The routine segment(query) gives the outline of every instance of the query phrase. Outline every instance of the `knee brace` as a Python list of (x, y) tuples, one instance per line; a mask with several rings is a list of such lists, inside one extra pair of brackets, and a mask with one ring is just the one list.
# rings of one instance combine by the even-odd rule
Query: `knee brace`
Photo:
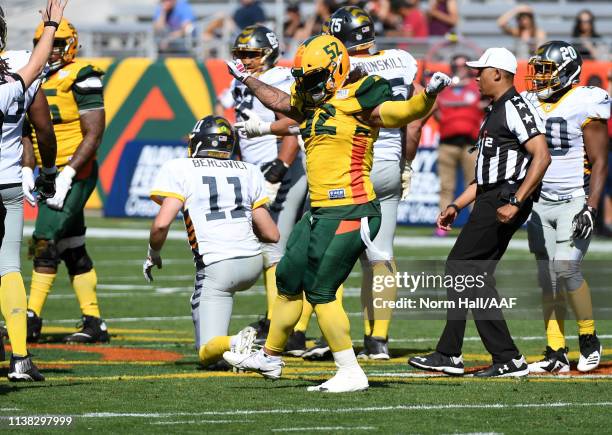
[(60, 261), (59, 254), (55, 242), (51, 240), (39, 239), (34, 237), (29, 241), (28, 258), (33, 260), (34, 267), (45, 267), (56, 268)]
[(60, 257), (64, 262), (68, 270), (69, 275), (73, 276), (83, 274), (91, 271), (93, 267), (93, 263), (86, 250), (84, 245), (73, 248), (68, 248), (61, 253)]
[(580, 269), (580, 262), (575, 260), (555, 260), (553, 266), (558, 283), (563, 283), (567, 291), (573, 291), (581, 287), (584, 279)]

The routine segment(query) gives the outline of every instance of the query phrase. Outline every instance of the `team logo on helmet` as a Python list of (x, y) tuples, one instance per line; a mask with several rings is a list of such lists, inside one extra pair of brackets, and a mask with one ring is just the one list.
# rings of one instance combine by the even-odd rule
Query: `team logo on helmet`
[(346, 6), (338, 9), (329, 19), (327, 33), (337, 38), (342, 41), (350, 52), (367, 49), (374, 45), (375, 35), (374, 24), (369, 14), (364, 10), (355, 6)]
[(579, 81), (582, 63), (582, 59), (580, 55), (571, 44), (563, 41), (552, 41), (538, 47), (534, 56), (529, 60), (528, 67), (528, 72), (525, 78), (528, 91), (536, 93), (539, 99), (546, 100), (550, 98), (558, 92), (571, 86)]

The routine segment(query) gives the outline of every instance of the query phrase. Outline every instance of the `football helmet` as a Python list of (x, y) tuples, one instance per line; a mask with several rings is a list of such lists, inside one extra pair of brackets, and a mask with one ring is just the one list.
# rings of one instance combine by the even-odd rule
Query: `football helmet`
[(549, 99), (558, 92), (571, 86), (579, 81), (581, 71), (582, 59), (580, 55), (572, 45), (563, 41), (550, 41), (538, 47), (534, 56), (529, 60), (528, 67), (528, 72), (525, 78), (528, 91), (535, 92), (540, 100), (545, 100)]
[(328, 35), (319, 35), (307, 39), (297, 50), (291, 72), (296, 81), (296, 87), (299, 93), (309, 96), (316, 105), (334, 95), (337, 89), (341, 87), (346, 79), (350, 69), (350, 63), (348, 51), (342, 42), (334, 36)]
[(210, 115), (198, 121), (189, 136), (188, 151), (189, 157), (196, 158), (210, 158), (229, 159), (233, 153), (234, 147), (237, 141), (235, 133), (228, 121), (222, 117)]
[(6, 47), (7, 29), (7, 25), (5, 15), (3, 10), (1, 6), (0, 7), (0, 52), (4, 51)]
[(342, 41), (350, 53), (360, 50), (368, 49), (374, 45), (375, 35), (374, 24), (369, 14), (364, 10), (355, 6), (344, 6), (335, 11), (331, 16), (327, 24), (328, 26), (327, 33), (337, 38)]
[(243, 29), (236, 39), (232, 48), (232, 54), (235, 59), (240, 59), (250, 73), (263, 71), (272, 68), (277, 62), (280, 55), (279, 43), (276, 35), (273, 31), (266, 27), (261, 25), (252, 25)]
[[(56, 31), (51, 55), (49, 65), (51, 71), (55, 71), (72, 62), (76, 56), (79, 50), (78, 33), (76, 29), (66, 18), (62, 18)], [(34, 45), (36, 45), (42, 36), (44, 29), (44, 23), (41, 22), (36, 30), (34, 38)], [(52, 61), (57, 55), (57, 59)]]

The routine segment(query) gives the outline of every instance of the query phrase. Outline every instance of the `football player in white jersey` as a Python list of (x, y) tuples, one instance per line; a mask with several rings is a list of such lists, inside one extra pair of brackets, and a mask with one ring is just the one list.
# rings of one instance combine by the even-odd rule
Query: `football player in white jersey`
[[(279, 229), (281, 237), (278, 243), (264, 245), (264, 280), (267, 297), (267, 316), (258, 325), (258, 341), (265, 340), (272, 308), (277, 293), (275, 276), (276, 266), (283, 254), (288, 237), (296, 221), (301, 217), (306, 197), (307, 185), (303, 159), (295, 137), (288, 136), (281, 139), (271, 134), (249, 139), (243, 132), (239, 132), (238, 150), (241, 160), (258, 166), (264, 174), (270, 203), (270, 211)], [(289, 93), (293, 80), (289, 68), (276, 65), (280, 52), (278, 40), (273, 31), (261, 25), (254, 25), (244, 28), (236, 39), (232, 50), (233, 58), (241, 60), (248, 70), (266, 83)], [(245, 85), (234, 79), (229, 87), (219, 97), (218, 116), (227, 108), (234, 108), (238, 122), (254, 117), (270, 122), (285, 116), (273, 112), (263, 106)]]
[(583, 86), (572, 86), (579, 81), (582, 59), (573, 46), (563, 41), (551, 41), (539, 47), (529, 63), (531, 71), (527, 76), (528, 91), (523, 94), (536, 108), (545, 123), (547, 142), (553, 160), (544, 177), (540, 201), (534, 204), (532, 215), (528, 225), (529, 245), (538, 262), (539, 283), (543, 291), (543, 310), (547, 339), (547, 346), (542, 360), (528, 365), (531, 373), (549, 372), (562, 373), (570, 370), (564, 331), (566, 301), (570, 303), (578, 322), (580, 355), (577, 367), (580, 372), (588, 372), (598, 367), (601, 357), (602, 347), (596, 333), (589, 287), (581, 272), (581, 262), (585, 255), (592, 235), (596, 209), (603, 190), (608, 168), (607, 155), (608, 140), (607, 121), (610, 116), (610, 98), (602, 88)]
[[(24, 121), (14, 117), (24, 117), (23, 109), (19, 114), (19, 102), (27, 99), (26, 93), (28, 89), (40, 76), (52, 48), (55, 32), (62, 17), (67, 0), (48, 0), (46, 9), (43, 13), (44, 28), (41, 43), (34, 50), (25, 65), (21, 65), (16, 72), (11, 73), (10, 68), (5, 60), (0, 60), (0, 126), (2, 133), (0, 146), (4, 152), (5, 145), (9, 147), (9, 142), (14, 136), (11, 123), (15, 122), (20, 124)], [(12, 352), (8, 375), (10, 381), (44, 381), (43, 377), (32, 362), (26, 347), (26, 311), (27, 305), (25, 288), (21, 285), (12, 285), (19, 280), (7, 278), (15, 278), (15, 274), (7, 273), (7, 277), (0, 281), (0, 304), (6, 323), (9, 336), (11, 340)], [(0, 51), (4, 50), (6, 39), (6, 24), (3, 13), (0, 9)], [(5, 194), (3, 191), (2, 220), (0, 227), (0, 249), (4, 238), (5, 226)], [(16, 186), (10, 184), (2, 186), (22, 188), (20, 179)], [(0, 176), (5, 175), (10, 170), (3, 167)], [(17, 109), (13, 114), (14, 103), (17, 103)], [(0, 161), (4, 161), (4, 156), (0, 154)], [(11, 233), (17, 228), (10, 228)]]
[(248, 289), (258, 280), (263, 263), (260, 241), (273, 244), (279, 240), (279, 232), (266, 207), (268, 200), (263, 176), (258, 166), (231, 159), (236, 140), (236, 136), (230, 124), (223, 117), (207, 116), (196, 124), (189, 138), (189, 158), (178, 158), (165, 163), (158, 174), (151, 191), (151, 199), (162, 205), (151, 227), (148, 252), (143, 267), (146, 280), (152, 281), (152, 266), (162, 267), (161, 251), (171, 225), (178, 213), (182, 212), (189, 243), (193, 253), (196, 270), (194, 293), (191, 298), (192, 313), (195, 329), (195, 342), (201, 365), (205, 367), (215, 366), (225, 351), (249, 353), (256, 336), (256, 330), (249, 326), (233, 336), (228, 336), (234, 293)]

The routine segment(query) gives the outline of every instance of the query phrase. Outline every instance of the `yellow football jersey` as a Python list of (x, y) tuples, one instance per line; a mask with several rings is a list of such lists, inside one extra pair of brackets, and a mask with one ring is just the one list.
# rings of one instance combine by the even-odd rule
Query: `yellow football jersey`
[[(60, 168), (68, 163), (83, 139), (80, 122), (80, 111), (103, 108), (102, 89), (101, 78), (104, 72), (89, 63), (78, 60), (67, 65), (45, 78), (41, 87), (48, 101), (57, 141), (57, 152), (56, 165)], [(36, 137), (33, 133), (33, 139), (37, 164), (41, 166), (41, 160), (36, 141)]]
[(301, 134), (305, 143), (307, 176), (312, 207), (329, 207), (362, 204), (372, 201), (376, 198), (370, 176), (373, 159), (373, 144), (377, 139), (379, 129), (371, 127), (358, 119), (355, 115), (364, 110), (371, 109), (393, 97), (388, 82), (380, 77), (372, 75), (365, 77), (338, 90), (332, 98), (315, 107), (308, 102), (308, 97), (301, 94), (293, 86), (292, 91), (291, 104), (303, 114), (305, 119), (300, 126)]

